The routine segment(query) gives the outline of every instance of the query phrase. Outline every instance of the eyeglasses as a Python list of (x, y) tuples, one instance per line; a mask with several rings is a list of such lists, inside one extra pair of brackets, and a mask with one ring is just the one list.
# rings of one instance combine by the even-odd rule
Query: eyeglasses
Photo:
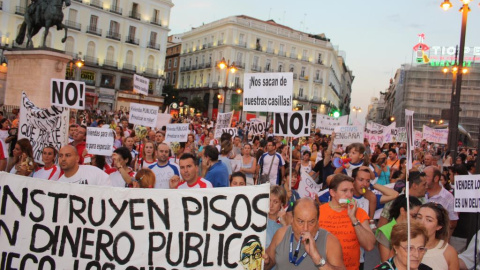
[(252, 254), (245, 254), (247, 253), (242, 254), (241, 264), (245, 265), (249, 264), (251, 256), (252, 258), (253, 256), (253, 260), (258, 260), (262, 258), (262, 252), (261, 250), (257, 250)]
[[(427, 250), (427, 248), (425, 247), (417, 247), (411, 246), (409, 247), (410, 253), (412, 253), (416, 251), (419, 253), (417, 254), (422, 254), (426, 252)], [(400, 247), (402, 247), (406, 252), (407, 250), (407, 246), (403, 247), (405, 246), (400, 245)]]

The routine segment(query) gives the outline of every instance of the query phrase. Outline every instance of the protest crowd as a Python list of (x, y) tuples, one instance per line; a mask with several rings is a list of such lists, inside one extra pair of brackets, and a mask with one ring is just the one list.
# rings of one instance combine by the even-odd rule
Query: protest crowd
[[(165, 139), (168, 133), (166, 126), (144, 127), (129, 123), (129, 112), (80, 111), (70, 115), (68, 134), (70, 143), (58, 149), (50, 144), (42, 148), (41, 162), (35, 162), (32, 144), (28, 139), (17, 139), (19, 124), (18, 113), (10, 120), (1, 116), (0, 145), (3, 149), (0, 161), (0, 169), (9, 173), (60, 182), (128, 188), (181, 189), (231, 187), (270, 184), (270, 205), (267, 222), (267, 241), (263, 252), (242, 255), (240, 263), (247, 269), (255, 269), (250, 266), (262, 260), (266, 269), (364, 269), (365, 253), (377, 247), (380, 253), (377, 269), (407, 269), (408, 260), (411, 269), (474, 269), (475, 238), (465, 233), (475, 220), (470, 214), (454, 212), (454, 176), (474, 174), (477, 154), (475, 150), (460, 147), (458, 157), (453, 161), (446, 146), (423, 141), (414, 151), (413, 164), (407, 164), (405, 143), (370, 144), (369, 139), (348, 145), (335, 143), (336, 133), (324, 134), (321, 129), (312, 130), (310, 136), (295, 138), (274, 135), (272, 126), (266, 125), (259, 133), (250, 128), (254, 122), (233, 122), (230, 127), (235, 129), (235, 134), (218, 132), (215, 121), (199, 117), (174, 117), (168, 122), (188, 124), (187, 142), (174, 142)], [(113, 142), (113, 153), (107, 156), (88, 153), (87, 141), (89, 126), (114, 131), (109, 139)], [(410, 220), (410, 236), (407, 235), (407, 220)], [(409, 196), (408, 204), (405, 193), (408, 188)]]

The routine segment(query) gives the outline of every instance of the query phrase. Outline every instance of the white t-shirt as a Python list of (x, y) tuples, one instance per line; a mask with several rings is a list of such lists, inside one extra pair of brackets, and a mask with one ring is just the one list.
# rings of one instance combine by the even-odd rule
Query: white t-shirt
[(57, 165), (53, 165), (53, 166), (47, 169), (44, 168), (46, 167), (40, 167), (33, 173), (33, 177), (43, 179), (56, 181), (58, 180), (60, 176), (61, 170)]
[(272, 161), (273, 159), (273, 163), (269, 176), (270, 184), (273, 185), (277, 185), (277, 182), (281, 184), (281, 179), (279, 174), (280, 168), (282, 165), (283, 167), (285, 163), (282, 156), (278, 153), (271, 155), (267, 152), (262, 155), (259, 159), (258, 164), (261, 167), (263, 163), (263, 168), (259, 168), (261, 169), (261, 174), (264, 175), (268, 175)]
[(79, 165), (78, 171), (74, 175), (70, 177), (66, 177), (65, 174), (60, 177), (58, 181), (61, 182), (92, 185), (109, 186), (113, 186), (109, 177), (105, 172), (94, 166), (88, 165)]
[(175, 175), (176, 175), (180, 176), (180, 172), (179, 167), (177, 164), (173, 163), (169, 160), (166, 165), (162, 166), (158, 165), (158, 163), (153, 164), (148, 167), (148, 168), (152, 170), (155, 175), (156, 180), (155, 183), (154, 188), (161, 189), (169, 189), (169, 182), (171, 178)]
[(207, 188), (213, 188), (213, 185), (207, 180), (203, 178), (199, 177), (198, 177), (196, 182), (192, 185), (188, 185), (187, 181), (183, 183), (178, 186), (177, 189), (188, 189)]
[[(116, 168), (112, 168), (106, 171), (107, 175), (108, 174), (111, 181), (112, 186), (117, 187), (128, 187), (120, 172)], [(131, 178), (133, 178), (135, 177), (135, 173), (133, 170), (128, 173)]]

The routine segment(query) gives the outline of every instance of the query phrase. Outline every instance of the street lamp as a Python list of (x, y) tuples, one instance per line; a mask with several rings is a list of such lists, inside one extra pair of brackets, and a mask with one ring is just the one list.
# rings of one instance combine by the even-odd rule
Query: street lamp
[(230, 59), (227, 63), (225, 60), (225, 58), (222, 58), (222, 59), (218, 64), (217, 66), (221, 69), (226, 69), (226, 77), (225, 84), (223, 88), (224, 92), (223, 107), (223, 111), (221, 112), (225, 113), (226, 99), (228, 88), (228, 82), (229, 72), (234, 73), (237, 71), (237, 67), (235, 66), (235, 62), (232, 62), (231, 66), (230, 63)]
[(357, 116), (358, 112), (362, 112), (362, 111), (361, 107), (355, 107), (355, 105), (352, 109), (354, 113), (355, 111), (355, 116), (357, 119)]
[[(459, 117), (460, 103), (462, 80), (462, 76), (464, 72), (464, 55), (466, 32), (467, 21), (468, 13), (470, 9), (468, 4), (472, 1), (470, 0), (460, 0), (464, 4), (460, 10), (462, 13), (462, 18), (459, 55), (458, 64), (458, 68), (463, 72), (456, 72), (456, 87), (452, 93), (452, 97), (450, 109), (451, 114), (450, 116), (448, 142), (448, 146), (451, 152), (452, 157), (455, 161), (457, 154), (458, 131)], [(451, 9), (452, 5), (449, 0), (444, 0), (441, 7), (445, 10)]]

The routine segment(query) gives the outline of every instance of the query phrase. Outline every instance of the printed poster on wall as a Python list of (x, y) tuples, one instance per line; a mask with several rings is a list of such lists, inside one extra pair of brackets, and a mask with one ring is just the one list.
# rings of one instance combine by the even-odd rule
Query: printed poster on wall
[(246, 73), (244, 76), (243, 111), (269, 112), (291, 112), (293, 103), (292, 95), (293, 91), (293, 73), (280, 72), (282, 73)]
[(63, 183), (25, 177), (1, 172), (0, 177), (0, 188), (4, 197), (1, 224), (0, 244), (4, 258), (15, 258), (9, 261), (11, 269), (21, 269), (22, 258), (28, 259), (28, 265), (42, 262), (44, 269), (244, 269), (241, 260), (249, 257), (252, 269), (262, 269), (262, 260), (256, 254), (265, 250), (267, 214), (269, 210), (269, 184), (247, 187), (170, 190), (166, 192), (156, 189), (133, 189)]
[(49, 108), (37, 108), (34, 103), (30, 101), (25, 93), (22, 93), (22, 101), (20, 107), (20, 111), (18, 135), (18, 139), (27, 138), (31, 143), (33, 150), (33, 155), (35, 162), (43, 164), (42, 159), (42, 152), (44, 147), (49, 146), (54, 146), (58, 151), (63, 146), (68, 144), (68, 134), (69, 112), (68, 108), (52, 106)]

